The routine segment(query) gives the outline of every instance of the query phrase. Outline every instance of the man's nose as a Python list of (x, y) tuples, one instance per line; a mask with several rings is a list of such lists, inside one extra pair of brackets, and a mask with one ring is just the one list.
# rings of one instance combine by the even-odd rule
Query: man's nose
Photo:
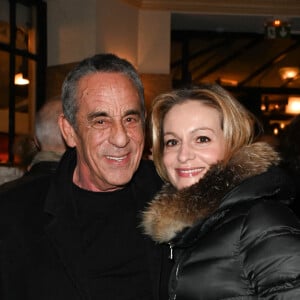
[(129, 141), (129, 137), (126, 128), (122, 122), (114, 122), (113, 126), (112, 126), (109, 139), (110, 143), (116, 146), (121, 148), (126, 146), (127, 145)]

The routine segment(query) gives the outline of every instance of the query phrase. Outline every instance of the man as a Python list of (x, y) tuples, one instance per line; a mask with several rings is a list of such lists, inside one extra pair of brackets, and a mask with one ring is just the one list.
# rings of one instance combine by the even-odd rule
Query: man
[(67, 75), (62, 88), (63, 115), (58, 119), (62, 134), (70, 149), (66, 151), (54, 176), (45, 176), (18, 188), (0, 190), (0, 245), (1, 269), (0, 296), (1, 300), (12, 299), (44, 299), (49, 300), (82, 299), (129, 300), (167, 299), (167, 282), (169, 263), (165, 249), (161, 246), (154, 244), (140, 231), (140, 212), (161, 186), (162, 182), (156, 173), (151, 161), (141, 161), (144, 143), (145, 113), (143, 87), (137, 72), (129, 62), (111, 54), (99, 54), (84, 60)]
[(46, 101), (37, 113), (35, 123), (35, 134), (36, 144), (39, 151), (36, 154), (33, 158), (28, 168), (30, 174), (31, 172), (38, 173), (46, 173), (55, 171), (59, 161), (61, 157), (66, 150), (66, 145), (59, 128), (58, 121), (59, 118), (62, 113), (62, 102), (60, 97), (55, 97)]
[[(58, 121), (59, 117), (62, 113), (62, 103), (60, 97), (55, 97), (46, 101), (37, 113), (35, 121), (35, 137), (29, 136), (23, 138), (23, 142), (18, 145), (19, 156), (31, 159), (23, 166), (26, 170), (25, 172), (20, 174), (17, 178), (12, 178), (11, 180), (7, 180), (3, 188), (8, 189), (16, 188), (26, 182), (35, 181), (37, 176), (44, 176), (49, 174), (55, 172), (62, 154), (66, 151), (66, 145), (59, 128)], [(23, 159), (24, 163), (28, 159)]]
[(8, 165), (0, 165), (0, 185), (1, 185), (19, 178), (23, 176), (24, 172), (21, 168), (13, 166)]

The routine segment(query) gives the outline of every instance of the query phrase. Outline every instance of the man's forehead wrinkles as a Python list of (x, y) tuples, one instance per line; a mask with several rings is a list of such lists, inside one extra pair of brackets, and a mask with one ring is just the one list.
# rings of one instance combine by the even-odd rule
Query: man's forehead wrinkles
[(115, 86), (110, 85), (105, 85), (98, 84), (100, 85), (96, 88), (91, 88), (87, 87), (83, 89), (81, 95), (83, 96), (81, 97), (90, 96), (107, 96), (111, 97), (112, 94), (119, 94), (123, 92), (124, 91)]
[(81, 97), (90, 96), (101, 96), (106, 95), (111, 96), (111, 90), (103, 89), (93, 89), (87, 88), (83, 90), (81, 94), (83, 96)]

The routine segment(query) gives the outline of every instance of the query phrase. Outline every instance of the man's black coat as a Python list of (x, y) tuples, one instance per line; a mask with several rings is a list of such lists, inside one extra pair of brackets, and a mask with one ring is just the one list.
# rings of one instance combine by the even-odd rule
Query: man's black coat
[[(83, 270), (79, 239), (80, 235), (78, 223), (76, 219), (72, 202), (72, 177), (76, 162), (76, 155), (75, 150), (68, 150), (63, 157), (55, 174), (29, 177), (0, 187), (0, 300), (14, 300), (18, 299), (27, 300), (44, 300), (89, 299)], [(145, 241), (147, 245), (149, 269), (152, 280), (151, 285), (154, 292), (154, 299), (167, 299), (167, 292), (168, 262), (166, 250), (145, 237)], [(142, 161), (140, 166), (132, 181), (135, 196), (139, 201), (140, 211), (144, 208), (146, 204), (161, 186), (161, 182), (155, 171), (151, 161)]]

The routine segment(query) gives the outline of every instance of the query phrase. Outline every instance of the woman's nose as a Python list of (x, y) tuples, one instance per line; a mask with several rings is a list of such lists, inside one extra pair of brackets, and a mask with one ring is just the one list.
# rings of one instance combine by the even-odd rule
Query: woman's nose
[(184, 143), (182, 143), (179, 149), (178, 155), (178, 159), (180, 162), (184, 162), (188, 160), (193, 159), (195, 156), (195, 154), (193, 150), (188, 144)]

